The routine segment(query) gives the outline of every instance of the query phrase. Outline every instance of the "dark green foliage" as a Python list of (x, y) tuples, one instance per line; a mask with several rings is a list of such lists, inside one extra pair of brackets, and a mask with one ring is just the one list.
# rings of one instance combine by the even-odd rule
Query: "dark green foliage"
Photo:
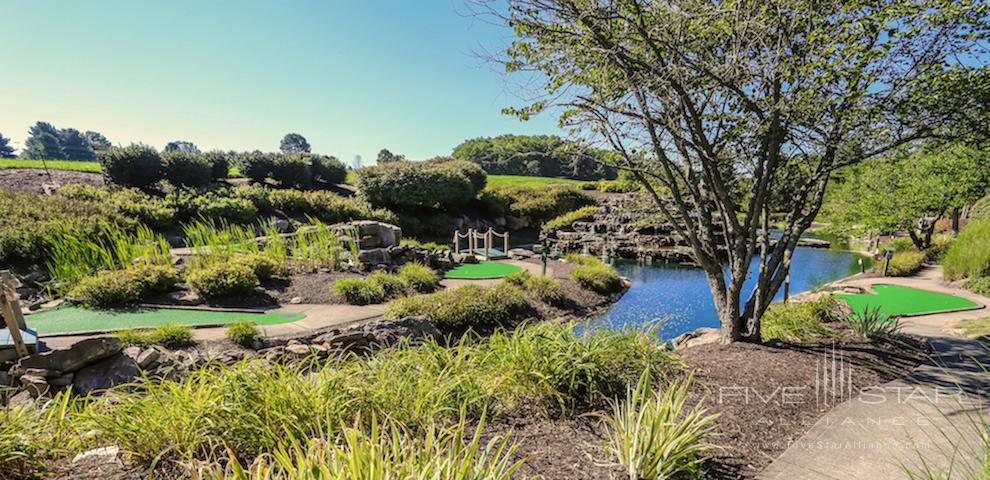
[(163, 152), (181, 152), (189, 154), (193, 154), (200, 153), (200, 151), (196, 145), (191, 142), (187, 141), (172, 141), (167, 144), (164, 148)]
[(397, 299), (386, 306), (386, 317), (391, 318), (425, 315), (429, 316), (439, 329), (446, 332), (461, 332), (471, 328), (484, 330), (518, 324), (531, 316), (533, 312), (522, 291), (513, 285), (502, 282), (493, 287), (487, 288), (474, 285), (469, 285), (428, 295), (419, 295)]
[(376, 220), (388, 223), (397, 223), (398, 219), (393, 213), (383, 209), (375, 209), (365, 202), (354, 198), (347, 198), (325, 191), (273, 190), (253, 185), (237, 187), (233, 191), (233, 197), (251, 200), (261, 214), (271, 214), (279, 212), (302, 217), (310, 216), (329, 224), (352, 220), (365, 219)]
[(136, 304), (149, 295), (168, 291), (176, 286), (179, 279), (178, 274), (171, 266), (153, 265), (140, 265), (121, 270), (103, 271), (79, 281), (67, 295), (68, 300), (90, 306), (100, 307), (128, 305)]
[(190, 287), (196, 292), (208, 297), (219, 297), (246, 294), (259, 284), (259, 279), (251, 265), (239, 262), (228, 262), (211, 265), (196, 269), (188, 273), (186, 280)]
[(558, 186), (540, 188), (514, 185), (504, 185), (506, 186), (489, 187), (483, 190), (479, 198), (484, 208), (492, 215), (501, 215), (508, 214), (527, 219), (533, 224), (540, 224), (564, 214), (595, 203), (592, 197), (575, 187), (562, 185)]
[(61, 147), (59, 131), (52, 125), (48, 123), (39, 121), (29, 129), (29, 136), (25, 142), (24, 148), (21, 154), (22, 158), (41, 159), (64, 159), (65, 155)]
[(405, 155), (398, 155), (394, 154), (387, 149), (384, 148), (379, 151), (377, 155), (376, 164), (381, 165), (398, 161), (402, 161), (406, 160)]
[(254, 182), (259, 183), (263, 183), (272, 172), (274, 165), (275, 155), (265, 153), (258, 151), (240, 154), (237, 157), (237, 163), (241, 173)]
[(162, 154), (165, 179), (175, 187), (200, 187), (210, 184), (212, 177), (212, 166), (204, 155), (193, 152), (188, 152), (182, 149), (177, 148)]
[(234, 343), (244, 346), (251, 346), (257, 339), (261, 337), (261, 333), (254, 322), (246, 320), (240, 320), (230, 323), (225, 329), (225, 335), (227, 339)]
[(294, 154), (292, 155), (280, 155), (275, 157), (272, 167), (271, 173), (271, 177), (279, 183), (283, 187), (290, 187), (308, 189), (312, 183), (313, 174), (311, 170), (309, 158), (305, 155)]
[(289, 133), (284, 136), (280, 143), (280, 152), (285, 153), (310, 152), (311, 148), (309, 143), (302, 135), (295, 133)]
[(96, 157), (95, 153), (88, 141), (81, 132), (72, 128), (59, 130), (59, 140), (65, 159), (77, 161), (93, 161)]
[(81, 184), (68, 184), (58, 189), (56, 194), (68, 198), (87, 201), (94, 201), (111, 207), (125, 217), (133, 218), (149, 226), (156, 228), (167, 228), (173, 224), (176, 214), (176, 210), (168, 205), (165, 200), (144, 193), (137, 189), (127, 188), (112, 191), (106, 188)]
[(259, 212), (257, 207), (250, 200), (238, 197), (231, 189), (218, 189), (214, 190), (186, 191), (177, 191), (169, 193), (165, 198), (166, 204), (176, 210), (176, 220), (184, 222), (198, 219), (215, 220), (222, 220), (232, 223), (250, 223), (256, 220)]
[(15, 158), (14, 152), (14, 148), (10, 144), (10, 139), (5, 137), (0, 133), (0, 158)]
[(990, 298), (990, 277), (975, 277), (967, 280), (964, 286), (967, 289), (979, 295)]
[(116, 335), (125, 345), (142, 347), (159, 346), (163, 346), (169, 348), (174, 348), (187, 345), (192, 342), (193, 334), (192, 328), (186, 325), (178, 324), (166, 324), (158, 327), (146, 329), (134, 329), (119, 331)]
[(145, 188), (157, 184), (163, 177), (164, 172), (161, 157), (153, 148), (140, 145), (134, 145), (126, 147), (102, 151), (98, 154), (105, 179), (110, 183), (123, 186)]
[(606, 158), (607, 153), (599, 149), (582, 148), (579, 144), (566, 141), (556, 136), (503, 135), (498, 137), (467, 140), (456, 147), (451, 155), (457, 159), (470, 161), (479, 164), (487, 173), (495, 175), (528, 175), (588, 180), (611, 179), (616, 177), (616, 169), (599, 163)]
[(347, 172), (346, 166), (334, 156), (314, 155), (309, 155), (310, 161), (310, 166), (314, 180), (320, 180), (329, 184), (339, 184), (344, 182), (346, 178)]
[(346, 278), (335, 281), (332, 287), (335, 294), (340, 296), (348, 303), (354, 305), (365, 305), (382, 303), (385, 299), (385, 292), (380, 284), (361, 278)]
[(100, 133), (93, 131), (85, 131), (83, 134), (93, 151), (97, 152), (101, 150), (107, 150), (113, 147), (112, 145), (106, 137)]
[(463, 206), (474, 199), (480, 190), (479, 184), (484, 185), (484, 173), (477, 170), (476, 166), (463, 162), (434, 160), (425, 162), (396, 162), (386, 165), (363, 168), (357, 171), (357, 183), (361, 195), (373, 205), (388, 207), (430, 207), (443, 208)]
[(210, 177), (214, 180), (220, 180), (228, 177), (230, 168), (230, 161), (226, 152), (215, 150), (202, 154), (210, 166)]

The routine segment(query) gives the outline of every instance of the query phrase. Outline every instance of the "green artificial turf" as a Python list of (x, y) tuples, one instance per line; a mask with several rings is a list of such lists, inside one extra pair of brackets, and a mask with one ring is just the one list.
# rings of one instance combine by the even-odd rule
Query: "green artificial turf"
[(879, 307), (881, 314), (888, 316), (929, 313), (978, 307), (976, 303), (964, 298), (947, 294), (895, 285), (881, 284), (876, 284), (871, 287), (877, 294), (840, 294), (836, 296), (847, 302), (854, 312), (861, 314), (868, 308), (873, 309)]
[(446, 278), (461, 279), (473, 279), (500, 278), (513, 272), (523, 269), (518, 266), (505, 263), (491, 262), (480, 262), (476, 264), (463, 264), (451, 270), (446, 273)]
[(239, 320), (248, 320), (260, 325), (278, 324), (291, 322), (304, 318), (303, 314), (283, 312), (249, 313), (178, 309), (136, 308), (105, 310), (97, 310), (71, 306), (65, 306), (24, 317), (28, 327), (37, 331), (39, 335), (46, 335), (153, 327), (171, 323), (176, 323), (188, 325), (227, 324)]

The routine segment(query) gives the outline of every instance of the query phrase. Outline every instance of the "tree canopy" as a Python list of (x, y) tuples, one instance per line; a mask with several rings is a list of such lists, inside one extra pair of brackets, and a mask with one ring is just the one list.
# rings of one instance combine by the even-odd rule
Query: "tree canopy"
[(387, 149), (384, 148), (379, 151), (377, 156), (376, 163), (380, 165), (383, 164), (406, 160), (405, 155), (398, 155), (394, 154)]
[(96, 159), (96, 155), (89, 142), (83, 134), (74, 128), (68, 128), (59, 130), (59, 140), (65, 159), (81, 161), (92, 161)]
[(112, 145), (106, 137), (100, 133), (93, 131), (85, 131), (83, 134), (94, 151), (108, 150), (112, 148)]
[(62, 149), (59, 131), (52, 125), (46, 122), (39, 121), (29, 129), (29, 136), (25, 142), (25, 146), (21, 154), (22, 158), (35, 159), (64, 159), (65, 155)]
[(605, 164), (606, 152), (602, 150), (587, 148), (576, 142), (569, 142), (557, 136), (545, 135), (504, 135), (495, 137), (485, 137), (467, 140), (454, 148), (452, 158), (478, 163), (487, 173), (505, 175), (528, 175), (567, 178), (585, 180), (614, 179), (617, 173), (615, 168)]
[(0, 158), (15, 158), (14, 152), (14, 148), (10, 144), (10, 139), (5, 137), (0, 133)]
[[(506, 110), (525, 118), (554, 106), (563, 109), (559, 121), (574, 134), (609, 145), (623, 168), (630, 170), (654, 199), (657, 207), (692, 248), (696, 262), (705, 270), (726, 339), (760, 341), (760, 318), (787, 277), (797, 240), (816, 218), (832, 172), (928, 137), (986, 137), (986, 108), (990, 102), (990, 69), (977, 60), (986, 48), (988, 5), (981, 0), (884, 0), (873, 2), (818, 2), (806, 0), (740, 1), (679, 0), (675, 1), (510, 0), (504, 5), (478, 1), (479, 8), (506, 21), (517, 37), (504, 58), (507, 70), (542, 79), (543, 92), (531, 95), (531, 103)], [(781, 236), (774, 239), (760, 233), (768, 230), (770, 212), (785, 212)], [(759, 263), (752, 293), (743, 301), (743, 288), (755, 258)], [(660, 197), (656, 184), (670, 191), (671, 203)]]
[(164, 152), (171, 152), (194, 153), (200, 153), (199, 149), (193, 142), (177, 140), (168, 143), (164, 148)]
[(280, 144), (280, 150), (284, 153), (296, 153), (303, 152), (308, 153), (311, 151), (311, 147), (307, 140), (302, 135), (295, 133), (289, 133), (284, 136)]

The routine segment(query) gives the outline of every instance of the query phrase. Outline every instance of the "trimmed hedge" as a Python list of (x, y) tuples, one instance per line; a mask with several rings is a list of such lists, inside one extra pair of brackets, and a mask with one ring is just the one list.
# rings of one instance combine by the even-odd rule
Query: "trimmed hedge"
[(219, 297), (250, 293), (260, 282), (252, 267), (242, 262), (219, 263), (196, 269), (188, 274), (186, 280), (190, 287), (198, 293), (207, 297)]
[(312, 186), (313, 175), (308, 157), (303, 155), (291, 154), (289, 155), (277, 155), (273, 162), (271, 172), (271, 177), (275, 180), (283, 187), (289, 187), (307, 189)]
[(210, 165), (210, 175), (213, 180), (219, 180), (227, 178), (229, 176), (231, 164), (227, 154), (221, 151), (215, 150), (203, 154), (203, 156)]
[(428, 315), (440, 330), (447, 332), (460, 332), (470, 329), (487, 329), (510, 326), (520, 323), (531, 316), (533, 312), (522, 291), (515, 286), (505, 283), (500, 283), (493, 287), (487, 288), (474, 285), (469, 285), (428, 295), (419, 295), (397, 299), (386, 305), (386, 318), (399, 318), (410, 316)]
[(175, 187), (202, 187), (208, 185), (212, 179), (212, 166), (205, 156), (201, 154), (175, 150), (162, 154), (165, 179)]
[(85, 305), (99, 307), (129, 305), (137, 303), (148, 295), (169, 291), (177, 285), (179, 280), (178, 274), (171, 266), (155, 265), (140, 265), (121, 270), (103, 271), (80, 280), (67, 295), (68, 300)]
[(163, 162), (157, 151), (151, 147), (139, 145), (99, 151), (98, 156), (104, 177), (107, 182), (122, 186), (146, 188), (156, 184), (163, 179), (164, 171)]
[(442, 208), (461, 207), (475, 199), (487, 180), (487, 176), (473, 163), (461, 161), (435, 159), (424, 162), (403, 161), (368, 167), (357, 170), (357, 185), (360, 195), (373, 205), (383, 207), (409, 208), (413, 207)]

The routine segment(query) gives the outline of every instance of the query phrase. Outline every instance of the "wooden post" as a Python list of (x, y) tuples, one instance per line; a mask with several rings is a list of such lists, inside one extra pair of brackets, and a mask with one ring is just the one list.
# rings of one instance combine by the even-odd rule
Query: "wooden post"
[(14, 346), (15, 352), (18, 357), (24, 357), (29, 355), (29, 352), (21, 334), (21, 328), (20, 323), (24, 322), (17, 297), (16, 291), (10, 289), (4, 284), (2, 295), (0, 295), (0, 302), (2, 302), (2, 315)]
[(508, 256), (509, 244), (509, 234), (507, 230), (503, 235), (503, 242), (504, 248), (503, 253)]
[(459, 233), (460, 232), (456, 231), (453, 233), (453, 237), (454, 251), (455, 253), (459, 253)]
[(493, 231), (490, 227), (488, 231), (485, 235), (485, 255), (486, 259), (491, 259), (490, 251), (493, 237), (491, 236)]

